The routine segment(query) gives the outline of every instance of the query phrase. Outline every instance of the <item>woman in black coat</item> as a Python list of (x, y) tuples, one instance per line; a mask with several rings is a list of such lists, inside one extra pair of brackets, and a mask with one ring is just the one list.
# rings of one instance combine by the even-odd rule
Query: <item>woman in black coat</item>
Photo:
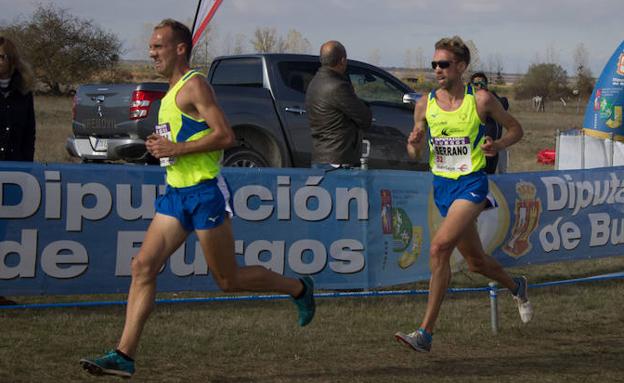
[(35, 119), (32, 90), (33, 78), (30, 70), (20, 57), (15, 46), (12, 41), (5, 37), (0, 36), (0, 160), (7, 161), (33, 161), (35, 145)]
[[(0, 161), (33, 161), (34, 157), (35, 131), (35, 120), (32, 89), (33, 78), (30, 70), (21, 59), (14, 44), (5, 37), (0, 36)], [(0, 296), (0, 305), (15, 305), (15, 301)], [(0, 232), (0, 240), (3, 239), (4, 232)]]

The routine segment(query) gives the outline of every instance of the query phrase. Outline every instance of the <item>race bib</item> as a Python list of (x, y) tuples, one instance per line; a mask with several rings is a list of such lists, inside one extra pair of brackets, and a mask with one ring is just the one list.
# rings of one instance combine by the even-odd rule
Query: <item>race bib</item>
[[(165, 124), (155, 125), (155, 133), (159, 135), (164, 137), (170, 141), (172, 141), (172, 134), (171, 129), (169, 123), (163, 123)], [(160, 157), (160, 167), (166, 167), (174, 164), (176, 158), (172, 157)]]
[(433, 137), (434, 170), (438, 172), (455, 172), (464, 173), (472, 169), (471, 154), (471, 146), (469, 137)]

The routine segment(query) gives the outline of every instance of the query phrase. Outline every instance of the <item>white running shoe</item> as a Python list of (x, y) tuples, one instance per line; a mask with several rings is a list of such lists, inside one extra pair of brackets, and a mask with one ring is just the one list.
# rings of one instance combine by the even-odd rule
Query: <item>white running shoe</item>
[(519, 286), (517, 294), (512, 296), (515, 301), (518, 307), (519, 312), (522, 323), (527, 323), (532, 320), (533, 314), (533, 308), (528, 298), (528, 285), (526, 277), (522, 276), (514, 278), (513, 279), (517, 284)]

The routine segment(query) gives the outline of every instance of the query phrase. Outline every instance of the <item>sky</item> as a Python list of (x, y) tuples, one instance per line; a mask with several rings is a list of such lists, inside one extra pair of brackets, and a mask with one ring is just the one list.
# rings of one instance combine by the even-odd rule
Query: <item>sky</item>
[[(581, 43), (587, 52), (588, 65), (594, 76), (599, 76), (604, 66), (624, 38), (621, 20), (622, 0), (383, 0), (224, 0), (211, 23), (213, 30), (211, 49), (216, 55), (224, 53), (238, 34), (244, 34), (247, 45), (257, 27), (272, 27), (283, 37), (291, 28), (298, 31), (310, 42), (314, 55), (323, 42), (332, 39), (339, 40), (347, 47), (348, 57), (387, 67), (401, 67), (418, 62), (429, 63), (435, 42), (442, 37), (457, 35), (474, 42), (484, 69), (492, 68), (495, 62), (501, 62), (504, 73), (525, 73), (532, 63), (554, 62), (561, 65), (572, 76), (575, 72), (574, 52)], [(152, 26), (162, 19), (170, 17), (191, 24), (196, 10), (198, 0), (108, 0), (104, 1), (84, 0), (0, 0), (0, 25), (30, 18), (37, 4), (53, 4), (80, 18), (92, 20), (105, 31), (115, 33), (123, 43), (124, 59), (147, 59), (147, 44)]]

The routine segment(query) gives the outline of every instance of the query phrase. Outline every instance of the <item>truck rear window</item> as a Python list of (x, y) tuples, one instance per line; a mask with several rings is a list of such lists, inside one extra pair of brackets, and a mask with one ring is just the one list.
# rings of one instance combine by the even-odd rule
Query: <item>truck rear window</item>
[(243, 86), (252, 87), (263, 87), (263, 82), (262, 63), (260, 58), (238, 58), (236, 59), (226, 59), (219, 62), (216, 67), (212, 75), (211, 84), (216, 85)]

